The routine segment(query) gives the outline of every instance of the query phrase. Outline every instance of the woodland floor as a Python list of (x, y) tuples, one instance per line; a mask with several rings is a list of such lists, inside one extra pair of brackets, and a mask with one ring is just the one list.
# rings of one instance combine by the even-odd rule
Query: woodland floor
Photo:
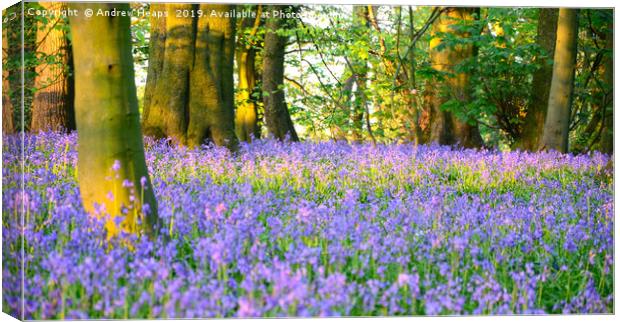
[[(234, 157), (226, 149), (206, 147), (190, 150), (146, 140), (147, 162), (170, 243), (132, 236), (131, 247), (117, 238), (107, 241), (101, 223), (86, 214), (81, 205), (76, 178), (76, 135), (50, 133), (25, 137), (25, 191), (20, 193), (19, 141), (15, 135), (3, 138), (3, 287), (5, 312), (20, 314), (20, 252), (24, 228), (26, 318), (105, 318), (261, 316), (297, 316), (451, 314), (601, 313), (613, 311), (613, 176), (607, 166), (610, 157), (601, 154), (581, 155), (463, 150), (434, 146), (390, 145), (350, 145), (343, 143), (281, 143), (267, 140), (244, 145)], [(23, 228), (18, 213), (23, 205), (26, 211)]]

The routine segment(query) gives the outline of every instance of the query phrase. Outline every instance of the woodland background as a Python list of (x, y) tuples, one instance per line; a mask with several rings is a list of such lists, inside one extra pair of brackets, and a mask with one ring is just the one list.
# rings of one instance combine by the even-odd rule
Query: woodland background
[[(170, 137), (180, 143), (195, 146), (209, 141), (234, 148), (238, 142), (271, 135), (281, 139), (288, 135), (290, 140), (345, 140), (349, 142), (400, 142), (458, 144), (467, 147), (536, 150), (548, 148), (566, 152), (580, 153), (595, 150), (611, 153), (613, 146), (613, 11), (608, 9), (456, 8), (401, 6), (287, 6), (239, 5), (237, 11), (261, 11), (281, 10), (300, 14), (304, 19), (209, 19), (206, 13), (214, 10), (225, 12), (234, 9), (235, 5), (211, 5), (131, 3), (131, 9), (168, 11), (168, 18), (151, 18), (141, 15), (131, 18), (131, 44), (143, 134), (156, 137)], [(3, 27), (3, 107), (3, 129), (5, 133), (14, 132), (23, 123), (25, 131), (75, 130), (74, 95), (90, 95), (74, 91), (74, 65), (71, 48), (80, 44), (72, 42), (68, 19), (61, 16), (26, 15), (24, 32), (25, 92), (23, 121), (20, 113), (20, 19), (12, 19)], [(65, 3), (25, 3), (26, 9), (63, 10)], [(552, 85), (554, 64), (565, 77)], [(21, 9), (14, 5), (5, 12), (5, 18)], [(570, 55), (558, 54), (556, 43), (563, 42), (563, 51)], [(544, 143), (545, 129), (549, 135)]]

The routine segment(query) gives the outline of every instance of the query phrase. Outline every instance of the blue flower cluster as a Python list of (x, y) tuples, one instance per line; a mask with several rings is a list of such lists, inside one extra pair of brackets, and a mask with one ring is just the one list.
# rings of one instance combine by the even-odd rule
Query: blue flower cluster
[[(138, 236), (119, 236), (107, 240), (103, 221), (86, 214), (81, 204), (77, 182), (76, 134), (47, 133), (25, 136), (24, 167), (21, 172), (20, 137), (5, 136), (3, 156), (3, 280), (4, 308), (11, 314), (37, 319), (72, 318), (197, 318), (220, 317), (488, 314), (597, 313), (613, 311), (613, 179), (609, 156), (598, 154), (572, 156), (549, 152), (534, 153), (463, 150), (437, 146), (347, 144), (343, 143), (283, 143), (264, 139), (245, 146), (235, 155), (224, 149), (206, 146), (192, 150), (146, 139), (147, 162), (163, 220), (162, 238), (154, 240)], [(25, 303), (21, 303), (22, 281), (24, 285)], [(23, 194), (19, 186), (23, 176), (25, 187)]]

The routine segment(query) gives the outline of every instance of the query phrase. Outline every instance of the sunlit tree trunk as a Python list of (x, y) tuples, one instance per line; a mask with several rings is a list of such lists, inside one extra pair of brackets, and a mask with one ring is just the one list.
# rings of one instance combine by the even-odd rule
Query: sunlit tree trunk
[[(118, 233), (119, 229), (133, 233), (142, 230), (151, 236), (157, 235), (159, 224), (157, 205), (147, 169), (140, 126), (133, 65), (129, 17), (101, 17), (85, 18), (84, 13), (70, 18), (76, 79), (76, 92), (75, 101), (78, 136), (78, 181), (83, 204), (86, 210), (95, 214), (101, 211), (95, 204), (101, 205), (112, 218), (106, 224), (109, 236)], [(85, 9), (128, 11), (129, 4), (79, 3), (70, 3), (69, 7), (83, 13)], [(116, 226), (113, 219), (119, 216), (123, 217), (120, 227)], [(138, 216), (143, 217), (143, 229), (136, 225)]]
[(466, 147), (480, 147), (483, 143), (477, 125), (471, 125), (460, 120), (450, 112), (441, 110), (441, 106), (450, 99), (455, 99), (466, 104), (470, 99), (470, 78), (467, 73), (455, 73), (455, 66), (475, 56), (475, 49), (472, 44), (448, 46), (441, 49), (437, 47), (443, 42), (440, 33), (451, 33), (459, 37), (471, 37), (468, 33), (461, 32), (455, 29), (454, 25), (462, 21), (474, 20), (475, 8), (447, 8), (444, 12), (433, 24), (431, 33), (430, 52), (432, 68), (437, 71), (450, 73), (442, 82), (437, 81), (430, 85), (430, 95), (427, 93), (427, 103), (430, 107), (430, 141), (448, 145), (457, 144)]
[[(363, 132), (364, 117), (365, 111), (368, 101), (366, 94), (367, 86), (368, 61), (364, 59), (357, 59), (352, 62), (353, 65), (357, 74), (355, 80), (356, 88), (354, 92), (354, 98), (353, 107), (351, 115), (353, 140), (357, 142), (362, 142), (364, 137)], [(370, 24), (368, 20), (368, 6), (353, 6), (354, 22), (357, 28), (364, 28), (364, 35), (370, 30)], [(370, 39), (366, 39), (367, 42)]]
[(568, 138), (572, 95), (574, 84), (575, 65), (577, 49), (578, 13), (576, 9), (560, 8), (559, 12), (556, 43), (554, 57), (553, 73), (550, 90), (547, 115), (545, 123), (544, 131), (541, 143), (542, 149), (549, 150), (556, 150), (564, 153), (568, 151)]
[[(13, 106), (10, 97), (10, 89), (9, 74), (7, 62), (8, 58), (8, 34), (6, 26), (3, 26), (2, 31), (2, 62), (3, 66), (2, 99), (2, 132), (5, 134), (9, 134), (13, 133), (15, 129), (13, 122)], [(3, 11), (3, 17), (6, 17), (4, 13)]]
[[(270, 134), (281, 141), (288, 136), (291, 141), (298, 141), (298, 137), (292, 122), (285, 99), (283, 84), (284, 70), (284, 55), (287, 38), (277, 34), (276, 31), (282, 28), (283, 19), (271, 17), (267, 19), (263, 56), (263, 74), (262, 83), (264, 96), (263, 101), (265, 112), (265, 123)], [(277, 6), (270, 6), (266, 8), (270, 12), (281, 9)]]
[[(41, 62), (37, 66), (34, 86), (36, 91), (33, 100), (31, 109), (32, 113), (30, 129), (32, 132), (47, 131), (75, 130), (73, 99), (73, 80), (70, 74), (70, 66), (72, 65), (71, 50), (65, 30), (65, 18), (61, 16), (51, 16), (50, 20), (39, 21), (37, 31), (37, 54)], [(40, 5), (46, 10), (50, 11), (66, 9), (66, 4), (58, 2), (41, 2)]]
[[(521, 132), (521, 136), (514, 147), (530, 151), (534, 151), (538, 149), (540, 140), (542, 137), (549, 98), (550, 86), (552, 78), (553, 64), (544, 60), (541, 67), (534, 73), (532, 84), (532, 100), (528, 107)], [(541, 8), (539, 14), (537, 34), (537, 44), (547, 52), (547, 59), (552, 59), (555, 51), (555, 47), (557, 31), (558, 8)]]
[[(254, 138), (260, 138), (260, 130), (258, 124), (258, 113), (256, 97), (253, 96), (256, 85), (257, 76), (256, 63), (257, 44), (255, 39), (260, 23), (261, 5), (256, 6), (257, 14), (255, 19), (246, 18), (242, 20), (239, 35), (239, 43), (236, 49), (236, 54), (238, 73), (237, 98), (237, 105), (235, 117), (235, 126), (237, 135), (239, 140), (249, 142)], [(244, 31), (249, 30), (247, 37)]]
[[(216, 144), (235, 150), (238, 143), (234, 130), (234, 88), (233, 71), (234, 49), (234, 19), (220, 16), (216, 13), (228, 12), (232, 9), (232, 5), (220, 5), (166, 4), (165, 9), (168, 13), (164, 27), (161, 22), (153, 25), (155, 37), (150, 49), (154, 55), (149, 64), (154, 64), (149, 69), (145, 98), (143, 125), (145, 134), (157, 137), (171, 137), (179, 143), (192, 147), (211, 141)], [(177, 9), (181, 12), (195, 12), (199, 8), (206, 15), (192, 18), (190, 14), (186, 16), (177, 14)], [(216, 15), (211, 15), (215, 9)]]

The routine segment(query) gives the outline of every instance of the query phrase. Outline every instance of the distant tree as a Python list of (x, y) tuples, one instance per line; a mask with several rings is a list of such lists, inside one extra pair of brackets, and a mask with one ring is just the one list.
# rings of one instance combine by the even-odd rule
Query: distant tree
[[(228, 12), (232, 9), (233, 5), (193, 4), (165, 4), (163, 9), (169, 11), (165, 23), (161, 21), (153, 23), (153, 36), (150, 47), (151, 56), (145, 94), (143, 125), (145, 134), (157, 137), (171, 137), (178, 143), (194, 147), (209, 140), (220, 146), (225, 146), (235, 151), (238, 142), (234, 129), (234, 84), (233, 73), (235, 38), (235, 18), (224, 17), (223, 13)], [(201, 16), (188, 14), (177, 14), (177, 12), (184, 13), (196, 12), (200, 9), (205, 14)], [(212, 10), (223, 15), (211, 15)]]
[(473, 21), (478, 10), (474, 8), (445, 8), (441, 16), (432, 24), (430, 47), (430, 54), (431, 66), (441, 76), (430, 82), (430, 93), (427, 93), (427, 104), (430, 111), (431, 120), (430, 127), (430, 141), (448, 145), (457, 144), (467, 147), (477, 147), (482, 146), (483, 142), (476, 123), (473, 125), (460, 119), (442, 106), (449, 101), (456, 102), (459, 106), (458, 108), (463, 109), (470, 99), (470, 75), (464, 72), (457, 71), (455, 67), (464, 61), (473, 58), (476, 54), (475, 46), (471, 42), (462, 44), (444, 43), (444, 37), (456, 37), (467, 38), (472, 37), (470, 33), (457, 28), (459, 22)]
[[(367, 92), (368, 63), (367, 59), (362, 59), (358, 54), (358, 57), (353, 56), (353, 59), (351, 59), (349, 68), (353, 69), (356, 90), (350, 94), (354, 94), (354, 98), (351, 110), (352, 136), (354, 141), (359, 142), (363, 141), (363, 129), (364, 119), (368, 102), (367, 99)], [(353, 24), (355, 28), (365, 31), (370, 27), (368, 20), (368, 6), (353, 6)], [(366, 32), (362, 32), (363, 38)]]
[[(70, 70), (72, 63), (71, 50), (67, 35), (68, 30), (66, 18), (59, 16), (51, 16), (39, 20), (36, 34), (37, 54), (39, 62), (35, 70), (36, 74), (34, 82), (35, 92), (31, 108), (32, 114), (30, 128), (32, 132), (46, 131), (75, 130), (75, 120), (73, 102), (73, 80)], [(66, 9), (66, 4), (59, 2), (39, 2), (43, 9), (52, 12)]]
[[(29, 130), (31, 113), (30, 109), (33, 96), (35, 69), (39, 62), (35, 55), (37, 23), (39, 17), (35, 15), (21, 15), (21, 4), (16, 4), (3, 10), (3, 20), (2, 25), (3, 33), (6, 37), (7, 41), (5, 54), (6, 58), (3, 62), (4, 71), (8, 72), (7, 90), (9, 90), (11, 103), (14, 109), (13, 114), (13, 126), (15, 131)], [(23, 2), (24, 10), (31, 8), (40, 8), (39, 4), (35, 2)]]
[(549, 150), (556, 150), (564, 153), (568, 151), (568, 138), (575, 70), (575, 65), (577, 49), (578, 13), (577, 9), (561, 8), (559, 12), (556, 43), (554, 57), (553, 73), (550, 90), (548, 108), (541, 145), (542, 149)]
[[(109, 236), (121, 230), (133, 233), (141, 229), (136, 225), (138, 218), (143, 216), (143, 231), (151, 236), (157, 235), (160, 224), (156, 201), (145, 161), (143, 142), (140, 127), (132, 56), (130, 28), (130, 18), (126, 16), (87, 18), (81, 14), (70, 19), (75, 67), (76, 94), (75, 99), (76, 116), (78, 135), (78, 179), (80, 192), (85, 209), (93, 214), (100, 211), (95, 204), (103, 206), (105, 212), (112, 217), (106, 224)], [(82, 3), (70, 3), (69, 7), (83, 13), (84, 9), (128, 11), (128, 4)], [(120, 227), (116, 226), (114, 218), (123, 217)]]
[(520, 137), (514, 147), (530, 151), (536, 151), (539, 147), (539, 142), (542, 137), (549, 98), (550, 86), (552, 78), (553, 66), (553, 57), (555, 50), (556, 37), (557, 33), (558, 8), (541, 8), (539, 14), (536, 43), (547, 53), (546, 59), (552, 62), (544, 61), (541, 66), (533, 75), (531, 94), (532, 99), (527, 109)]
[[(281, 34), (285, 20), (282, 18), (270, 16), (266, 22), (266, 30), (264, 42), (263, 59), (263, 75), (262, 79), (263, 101), (265, 112), (265, 123), (269, 133), (276, 138), (281, 140), (288, 136), (291, 141), (299, 141), (298, 137), (291, 118), (285, 98), (284, 87), (283, 83), (284, 79), (284, 60), (287, 37)], [(271, 12), (282, 9), (282, 7), (276, 6), (269, 6), (265, 9)]]
[[(2, 99), (2, 132), (5, 134), (12, 134), (15, 130), (13, 122), (13, 105), (10, 98), (10, 87), (8, 65), (7, 63), (8, 59), (8, 52), (9, 48), (8, 43), (8, 32), (6, 26), (3, 26), (2, 31), (2, 62), (3, 66)], [(6, 17), (6, 9), (3, 12), (3, 18)]]

